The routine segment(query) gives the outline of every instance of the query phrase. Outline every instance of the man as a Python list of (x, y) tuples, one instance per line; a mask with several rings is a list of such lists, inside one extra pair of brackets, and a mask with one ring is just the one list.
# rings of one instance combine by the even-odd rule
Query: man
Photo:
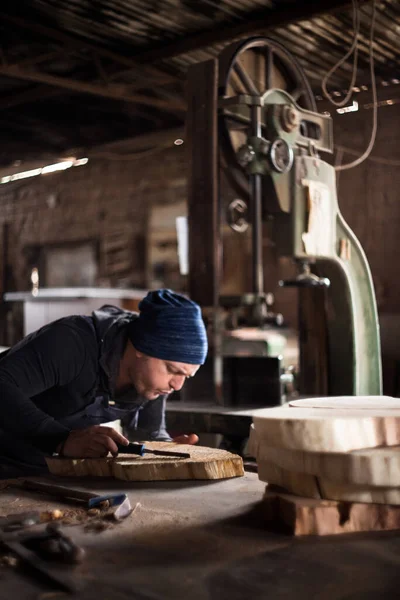
[(117, 453), (117, 443), (128, 444), (128, 439), (113, 429), (98, 424), (121, 418), (130, 430), (136, 431), (136, 439), (170, 440), (165, 427), (165, 401), (169, 394), (182, 388), (186, 378), (193, 377), (205, 360), (207, 352), (207, 338), (199, 306), (190, 300), (169, 290), (152, 291), (139, 303), (140, 315), (107, 305), (89, 316), (74, 316), (62, 318), (29, 335), (0, 357), (0, 478), (47, 472), (45, 456), (55, 454), (71, 457), (99, 457)]

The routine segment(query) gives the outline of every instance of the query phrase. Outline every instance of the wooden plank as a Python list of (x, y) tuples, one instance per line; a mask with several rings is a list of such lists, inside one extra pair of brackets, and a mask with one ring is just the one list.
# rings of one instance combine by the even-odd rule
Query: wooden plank
[(363, 486), (388, 487), (400, 484), (400, 446), (366, 449), (345, 453), (332, 453), (306, 452), (260, 445), (255, 448), (254, 438), (251, 437), (252, 445), (249, 453), (260, 461), (267, 460), (284, 469), (310, 475), (321, 477), (326, 477), (331, 481), (340, 484), (351, 484)]
[(400, 487), (374, 487), (366, 485), (362, 486), (349, 483), (340, 483), (330, 480), (329, 477), (321, 477), (296, 471), (287, 470), (282, 468), (270, 461), (262, 460), (257, 460), (259, 478), (261, 481), (278, 486), (290, 493), (308, 498), (355, 502), (400, 505)]
[(220, 246), (218, 201), (217, 114), (217, 62), (215, 59), (193, 65), (188, 72), (187, 87), (188, 109), (187, 129), (188, 151), (188, 220), (189, 242), (189, 296), (202, 306), (213, 306), (217, 303), (220, 274)]
[(347, 452), (364, 448), (373, 448), (379, 446), (400, 446), (400, 400), (397, 408), (391, 400), (385, 404), (385, 397), (382, 397), (382, 408), (373, 410), (363, 409), (363, 397), (358, 397), (353, 400), (359, 403), (360, 408), (340, 408), (336, 410), (331, 408), (295, 408), (287, 406), (261, 410), (254, 417), (254, 423), (255, 431), (260, 443), (273, 447), (311, 452)]
[(288, 532), (296, 536), (309, 535), (327, 535), (367, 531), (383, 531), (400, 529), (400, 507), (385, 505), (338, 502), (325, 500), (315, 500), (267, 490), (263, 500), (265, 517), (267, 522), (275, 526), (279, 524)]
[(210, 480), (230, 478), (244, 475), (243, 462), (241, 457), (226, 451), (207, 447), (173, 444), (169, 442), (148, 442), (145, 448), (175, 451), (190, 452), (191, 458), (185, 459), (152, 456), (148, 454), (142, 457), (122, 454), (115, 458), (110, 457), (94, 459), (75, 459), (52, 457), (46, 459), (50, 472), (55, 475), (62, 476), (90, 476), (111, 477), (128, 481), (198, 480)]

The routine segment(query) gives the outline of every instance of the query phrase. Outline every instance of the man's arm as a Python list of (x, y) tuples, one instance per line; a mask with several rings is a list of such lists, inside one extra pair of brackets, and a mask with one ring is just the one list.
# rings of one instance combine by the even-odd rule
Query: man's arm
[(70, 430), (37, 407), (31, 398), (50, 388), (66, 385), (72, 382), (78, 377), (88, 358), (84, 338), (75, 330), (66, 324), (57, 323), (46, 328), (35, 337), (11, 352), (0, 361), (0, 427), (10, 433), (28, 440), (34, 445), (45, 452), (52, 452), (68, 437)]

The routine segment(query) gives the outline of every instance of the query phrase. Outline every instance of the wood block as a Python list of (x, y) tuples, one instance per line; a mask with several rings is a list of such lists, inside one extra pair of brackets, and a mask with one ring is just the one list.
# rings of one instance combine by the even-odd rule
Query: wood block
[(400, 445), (400, 399), (396, 408), (392, 398), (387, 401), (382, 395), (382, 407), (372, 409), (362, 408), (366, 401), (364, 397), (354, 397), (352, 401), (355, 407), (341, 408), (329, 408), (330, 404), (321, 408), (299, 407), (278, 407), (259, 411), (253, 418), (255, 430), (259, 443), (276, 448), (284, 448), (314, 452), (345, 452), (365, 448), (373, 448), (379, 446), (395, 446)]
[(284, 469), (327, 478), (333, 482), (341, 484), (352, 484), (364, 486), (391, 487), (400, 486), (400, 446), (385, 447), (357, 450), (347, 453), (331, 453), (309, 452), (279, 448), (272, 448), (257, 442), (255, 434), (251, 438), (251, 453), (259, 461), (267, 460)]
[(111, 477), (128, 481), (192, 480), (210, 480), (230, 478), (244, 475), (243, 462), (241, 457), (226, 451), (212, 448), (198, 446), (173, 444), (169, 442), (146, 442), (146, 448), (153, 449), (188, 452), (192, 455), (189, 459), (163, 457), (146, 454), (144, 457), (120, 454), (117, 458), (110, 457), (94, 459), (80, 459), (51, 457), (46, 459), (50, 473), (60, 476), (90, 476)]
[(278, 524), (282, 526), (290, 533), (297, 536), (308, 535), (327, 535), (356, 532), (396, 530), (400, 528), (400, 507), (386, 505), (339, 502), (324, 500), (314, 500), (276, 492), (267, 488), (263, 501), (266, 520), (275, 526)]
[(333, 482), (329, 478), (319, 477), (312, 475), (284, 469), (269, 461), (262, 460), (258, 462), (258, 474), (260, 480), (280, 487), (293, 494), (300, 496), (317, 499), (325, 499), (341, 501), (384, 504), (400, 505), (400, 487), (380, 487), (362, 486), (344, 483)]

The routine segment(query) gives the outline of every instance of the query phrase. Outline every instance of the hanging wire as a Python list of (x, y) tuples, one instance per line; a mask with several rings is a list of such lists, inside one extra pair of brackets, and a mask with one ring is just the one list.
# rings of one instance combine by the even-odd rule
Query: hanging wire
[(370, 62), (371, 82), (373, 102), (373, 123), (370, 141), (366, 150), (361, 156), (352, 162), (344, 165), (338, 165), (335, 170), (340, 171), (350, 169), (355, 167), (362, 163), (366, 159), (368, 158), (374, 146), (377, 132), (377, 114), (378, 110), (377, 91), (374, 63), (374, 51), (373, 46), (376, 15), (376, 0), (373, 0), (370, 33)]
[[(334, 105), (337, 107), (342, 107), (349, 101), (353, 93), (353, 89), (356, 81), (358, 61), (358, 42), (360, 27), (360, 18), (358, 0), (352, 0), (353, 12), (353, 22), (354, 38), (351, 46), (347, 53), (336, 63), (323, 79), (321, 85), (324, 96)], [(336, 70), (342, 66), (353, 53), (353, 67), (351, 80), (349, 88), (344, 98), (340, 101), (336, 101), (329, 92), (327, 88), (328, 81)]]

